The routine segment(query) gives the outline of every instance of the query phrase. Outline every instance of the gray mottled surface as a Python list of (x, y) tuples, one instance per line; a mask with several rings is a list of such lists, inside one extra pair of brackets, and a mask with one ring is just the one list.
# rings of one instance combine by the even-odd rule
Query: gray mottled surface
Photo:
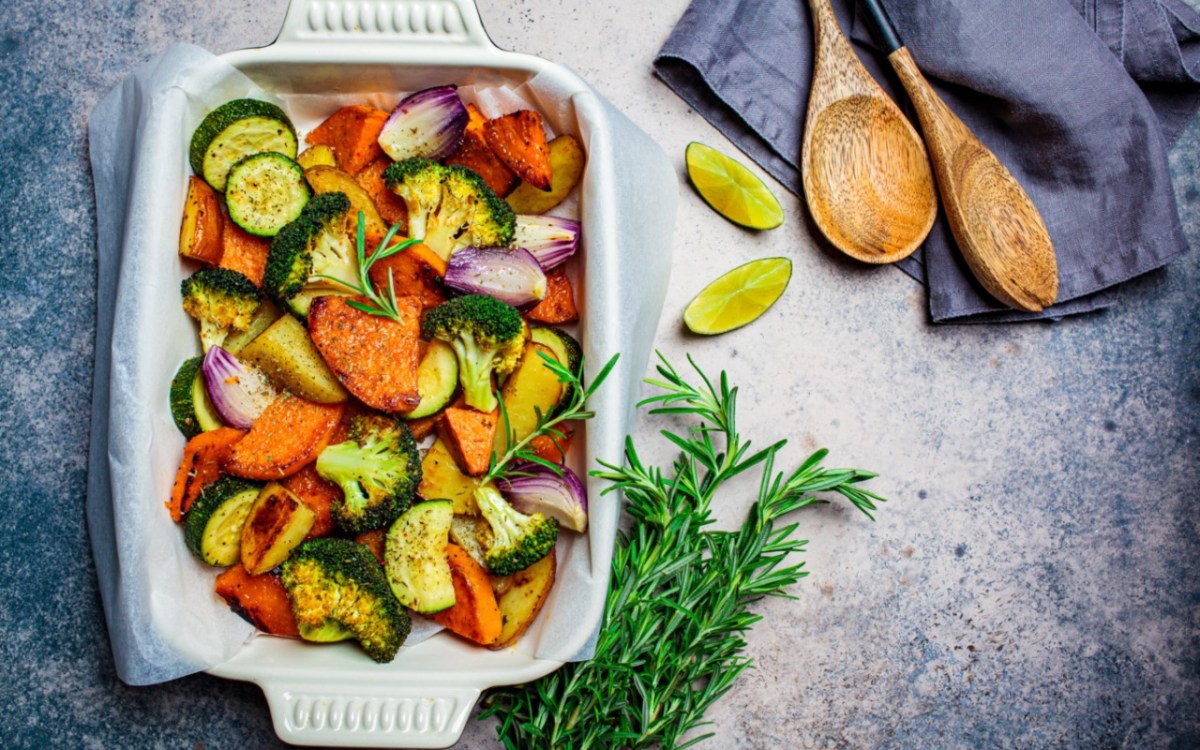
[[(832, 461), (878, 470), (876, 489), (892, 499), (875, 525), (839, 505), (813, 510), (802, 517), (811, 576), (797, 587), (798, 600), (765, 602), (750, 644), (758, 665), (712, 713), (715, 747), (1200, 747), (1200, 515), (1200, 367), (1200, 254), (1127, 286), (1122, 305), (1108, 313), (1056, 323), (990, 328), (928, 326), (922, 291), (901, 274), (848, 264), (813, 242), (799, 201), (785, 194), (788, 224), (766, 235), (750, 235), (713, 216), (681, 178), (674, 282), (660, 329), (659, 346), (675, 360), (688, 350), (709, 369), (726, 368), (743, 389), (742, 430), (758, 443), (789, 436), (791, 460), (821, 444), (832, 449)], [(174, 40), (193, 42), (218, 52), (271, 41), (284, 15), (284, 2), (163, 3), (92, 2), (81, 8), (13, 0), (0, 4), (0, 281), (6, 312), (0, 333), (0, 490), (7, 523), (0, 552), (0, 697), (4, 747), (276, 747), (265, 703), (255, 687), (198, 676), (151, 688), (126, 688), (114, 678), (84, 527), (83, 494), (93, 331), (94, 217), (84, 135), (87, 111), (125, 72)], [(485, 23), (498, 44), (567, 63), (597, 86), (681, 162), (691, 139), (727, 147), (715, 132), (649, 75), (649, 63), (686, 2), (479, 0)], [(792, 286), (779, 304), (754, 326), (717, 339), (697, 340), (680, 332), (680, 310), (715, 270), (765, 255), (788, 255), (796, 263)], [(1193, 247), (1200, 238), (1200, 124), (1196, 122), (1172, 155), (1184, 226)], [(491, 727), (471, 725), (461, 747), (492, 747)], [(656, 425), (645, 420), (638, 431), (647, 455), (668, 456), (650, 447)], [(736, 494), (724, 499), (732, 524), (749, 499)]]

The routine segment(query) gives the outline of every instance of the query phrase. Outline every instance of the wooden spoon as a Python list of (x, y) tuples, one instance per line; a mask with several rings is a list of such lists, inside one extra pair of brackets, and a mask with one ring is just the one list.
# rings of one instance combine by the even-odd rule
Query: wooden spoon
[(802, 179), (805, 196), (816, 225), (835, 247), (861, 261), (878, 264), (895, 262), (911, 254), (926, 238), (936, 217), (937, 203), (928, 157), (917, 131), (862, 65), (840, 27), (828, 0), (810, 0), (815, 38), (815, 62), (802, 147)]
[(929, 147), (941, 198), (954, 237), (973, 275), (992, 296), (1012, 308), (1036, 312), (1054, 303), (1058, 292), (1057, 262), (1053, 245), (1039, 212), (1014, 177), (934, 92), (901, 42), (878, 0), (864, 0), (877, 37), (913, 103)]

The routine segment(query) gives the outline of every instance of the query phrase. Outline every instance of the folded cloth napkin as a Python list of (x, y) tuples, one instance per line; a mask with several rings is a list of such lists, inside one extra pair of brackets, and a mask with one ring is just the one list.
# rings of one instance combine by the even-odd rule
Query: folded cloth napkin
[[(985, 293), (966, 266), (941, 215), (921, 249), (899, 265), (928, 286), (932, 320), (967, 322), (1056, 318), (1113, 305), (1119, 283), (1168, 263), (1186, 249), (1168, 171), (1166, 150), (1200, 106), (1200, 17), (1181, 0), (1012, 0), (989, 3), (965, 0), (882, 0), (900, 36), (938, 93), (1021, 182), (1042, 214), (1057, 251), (1060, 281), (1058, 303), (1037, 315), (1008, 310)], [(693, 0), (654, 62), (657, 74), (671, 88), (793, 193), (803, 195), (798, 163), (812, 69), (812, 32), (809, 13), (798, 0)], [(859, 48), (864, 64), (906, 111), (912, 111), (883, 54), (874, 45), (851, 0), (831, 0), (841, 23)]]

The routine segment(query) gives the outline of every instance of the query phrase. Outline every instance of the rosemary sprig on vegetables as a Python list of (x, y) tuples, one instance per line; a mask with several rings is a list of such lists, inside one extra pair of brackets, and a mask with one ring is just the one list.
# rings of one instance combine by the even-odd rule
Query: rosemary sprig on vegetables
[(356, 293), (367, 298), (368, 302), (364, 303), (356, 300), (347, 301), (348, 305), (367, 314), (387, 318), (399, 322), (403, 322), (398, 310), (392, 271), (388, 269), (388, 288), (382, 295), (369, 278), (369, 270), (377, 262), (397, 254), (420, 242), (420, 239), (407, 239), (394, 245), (390, 244), (402, 225), (394, 224), (388, 231), (374, 252), (368, 257), (366, 253), (365, 226), (365, 217), (363, 212), (359, 210), (356, 237), (356, 252), (358, 275), (357, 285), (349, 284), (345, 280), (324, 274), (315, 274), (316, 277), (332, 281), (351, 289)]
[[(551, 355), (538, 351), (538, 355), (544, 363), (570, 391), (569, 397), (555, 412), (547, 413), (536, 410), (537, 420), (535, 428), (528, 436), (518, 440), (515, 430), (511, 426), (503, 398), (499, 398), (501, 422), (508, 436), (506, 451), (501, 456), (493, 453), (487, 473), (480, 479), (480, 484), (486, 484), (504, 476), (508, 471), (508, 467), (515, 462), (528, 462), (542, 466), (558, 474), (563, 472), (559, 465), (545, 460), (529, 448), (538, 437), (545, 436), (564, 441), (565, 437), (559, 426), (566, 422), (574, 420), (582, 421), (592, 418), (595, 413), (588, 408), (588, 401), (611, 372), (618, 360), (619, 354), (613, 355), (595, 376), (590, 384), (585, 385), (581, 374), (577, 375)], [(579, 369), (583, 372), (582, 362)]]
[[(785, 440), (753, 453), (736, 429), (736, 390), (722, 373), (716, 386), (688, 357), (701, 382), (690, 384), (660, 354), (659, 379), (647, 381), (662, 391), (638, 404), (654, 406), (650, 413), (698, 417), (700, 424), (681, 434), (663, 430), (662, 435), (682, 451), (671, 468), (645, 467), (631, 438), (627, 439), (624, 466), (604, 463), (593, 475), (612, 482), (605, 492), (622, 491), (633, 527), (618, 535), (608, 596), (594, 659), (571, 664), (529, 685), (492, 690), (482, 716), (499, 716), (498, 735), (508, 749), (666, 748), (689, 747), (712, 735), (683, 739), (688, 732), (702, 726), (704, 713), (752, 662), (744, 654), (747, 632), (761, 617), (749, 611), (752, 603), (765, 596), (790, 597), (784, 590), (804, 576), (803, 563), (785, 565), (789, 554), (802, 552), (807, 542), (792, 538), (798, 524), (777, 525), (786, 514), (821, 501), (814, 493), (829, 492), (841, 495), (869, 516), (883, 499), (857, 485), (876, 475), (857, 469), (824, 469), (825, 450), (817, 451), (790, 473), (775, 472), (775, 459)], [(730, 479), (758, 465), (760, 473), (757, 498), (740, 530), (729, 532), (709, 529), (713, 496)]]

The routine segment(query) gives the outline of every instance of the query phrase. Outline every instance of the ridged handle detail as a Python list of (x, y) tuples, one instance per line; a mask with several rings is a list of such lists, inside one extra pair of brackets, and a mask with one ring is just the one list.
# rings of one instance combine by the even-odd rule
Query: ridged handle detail
[(349, 686), (304, 687), (263, 684), (278, 735), (286, 741), (299, 744), (341, 746), (433, 748), (446, 747), (458, 739), (480, 694), (479, 690), (460, 688), (428, 688), (417, 691), (409, 689), (354, 690)]
[(279, 38), (279, 42), (341, 42), (353, 40), (374, 39), (380, 41), (407, 41), (475, 45), (483, 43), (490, 44), (482, 28), (477, 9), (471, 0), (292, 0)]

